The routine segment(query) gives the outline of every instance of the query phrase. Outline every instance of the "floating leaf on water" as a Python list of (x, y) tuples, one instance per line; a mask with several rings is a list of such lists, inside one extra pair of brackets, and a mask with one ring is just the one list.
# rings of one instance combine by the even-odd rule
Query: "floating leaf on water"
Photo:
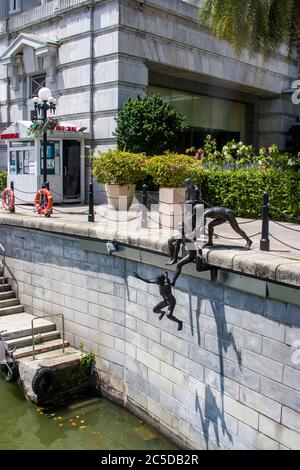
[(80, 421), (81, 424), (85, 424), (85, 421), (83, 420)]
[(96, 431), (92, 432), (92, 435), (95, 436), (100, 436), (103, 434), (101, 432), (97, 432)]
[(56, 415), (53, 413), (51, 413), (50, 416), (53, 417)]
[(77, 427), (77, 424), (74, 422), (71, 423), (71, 424), (73, 427)]
[(157, 438), (157, 434), (150, 429), (149, 429), (144, 426), (141, 426), (134, 428), (134, 431), (140, 435), (143, 439), (143, 440), (148, 441)]
[(63, 423), (59, 423), (58, 426), (62, 428), (63, 426), (64, 428), (64, 424)]
[(59, 415), (58, 420), (62, 420), (62, 416), (61, 418)]
[(55, 416), (54, 421), (57, 421), (58, 418), (56, 417)]
[(39, 412), (40, 416), (41, 415), (45, 414), (43, 412)]
[(80, 428), (81, 430), (86, 429), (87, 426), (80, 426)]
[(79, 415), (75, 417), (78, 419), (81, 417)]

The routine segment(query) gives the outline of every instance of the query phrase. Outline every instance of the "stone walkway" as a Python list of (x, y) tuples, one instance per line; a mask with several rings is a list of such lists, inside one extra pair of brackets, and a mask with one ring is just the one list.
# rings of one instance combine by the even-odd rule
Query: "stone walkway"
[[(165, 242), (172, 232), (167, 228), (159, 228), (158, 219), (158, 214), (154, 212), (149, 215), (148, 224), (149, 229), (141, 229), (141, 213), (138, 205), (133, 205), (129, 212), (117, 212), (104, 205), (95, 206), (95, 224), (101, 224), (101, 231), (106, 229), (132, 233), (142, 232), (143, 238), (148, 235), (157, 238), (162, 238)], [(270, 253), (274, 256), (286, 257), (292, 259), (300, 260), (300, 225), (288, 223), (270, 221)], [(74, 224), (82, 224), (88, 222), (88, 206), (81, 204), (79, 205), (58, 205), (54, 207), (54, 211), (51, 220), (52, 223), (65, 221)], [(225, 224), (215, 229), (215, 245), (225, 246), (235, 248), (245, 246), (244, 240), (240, 238), (231, 228), (229, 224)], [(261, 228), (261, 220), (240, 219), (240, 217), (237, 221), (241, 224), (241, 228), (253, 239), (253, 248), (259, 251)], [(16, 214), (29, 217), (42, 218), (33, 210), (33, 206), (22, 205), (17, 207)]]

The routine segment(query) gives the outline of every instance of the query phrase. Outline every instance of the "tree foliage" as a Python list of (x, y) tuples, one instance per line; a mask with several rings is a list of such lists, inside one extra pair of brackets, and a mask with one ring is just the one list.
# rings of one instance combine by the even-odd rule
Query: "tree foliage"
[(247, 48), (253, 53), (261, 52), (267, 57), (278, 51), (283, 42), (290, 46), (295, 36), (300, 39), (300, 0), (205, 0), (200, 10), (199, 18), (201, 22), (207, 24), (211, 27), (213, 32), (218, 38), (227, 40), (232, 46), (237, 54), (240, 54), (243, 49)]
[(144, 162), (147, 157), (143, 154), (135, 154), (127, 152), (115, 151), (110, 151), (103, 154), (99, 154), (99, 156), (92, 159), (93, 174), (95, 175), (97, 182), (104, 184), (117, 184), (121, 185), (134, 184), (143, 180), (146, 176), (144, 168)]
[(148, 155), (160, 154), (167, 150), (171, 151), (175, 150), (179, 139), (182, 132), (186, 129), (185, 118), (177, 111), (175, 107), (163, 101), (158, 95), (148, 97), (139, 97), (135, 100), (129, 99), (120, 110), (116, 119), (117, 127), (114, 134), (117, 138), (118, 149), (138, 153), (144, 152)]

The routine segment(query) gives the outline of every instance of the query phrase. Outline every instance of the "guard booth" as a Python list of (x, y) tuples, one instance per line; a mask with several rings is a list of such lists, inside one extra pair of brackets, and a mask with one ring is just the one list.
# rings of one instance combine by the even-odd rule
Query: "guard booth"
[[(61, 122), (52, 133), (48, 133), (47, 152), (47, 177), (55, 202), (85, 202), (85, 158), (85, 139), (89, 139), (89, 134), (84, 127), (80, 128), (70, 124)], [(26, 203), (33, 203), (35, 194), (42, 187), (43, 175), (43, 143), (41, 137), (29, 136), (28, 131), (32, 121), (16, 121), (1, 134), (0, 138), (7, 142), (8, 162), (8, 186), (14, 182), (16, 200), (17, 204)]]

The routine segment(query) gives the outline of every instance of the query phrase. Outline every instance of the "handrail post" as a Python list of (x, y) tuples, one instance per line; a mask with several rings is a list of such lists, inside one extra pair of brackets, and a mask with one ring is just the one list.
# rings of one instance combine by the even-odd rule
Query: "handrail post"
[(88, 222), (93, 222), (95, 221), (94, 210), (94, 201), (93, 186), (93, 182), (90, 182), (89, 184), (88, 201), (89, 205)]
[(14, 190), (14, 181), (11, 181), (10, 183), (10, 187), (13, 192)]
[(142, 211), (142, 216), (141, 227), (144, 228), (148, 228), (147, 211), (148, 195), (148, 191), (147, 193), (148, 188), (146, 184), (144, 184), (142, 188), (142, 206), (143, 204)]
[(263, 196), (263, 200), (262, 221), (262, 230), (260, 244), (260, 250), (263, 251), (270, 251), (269, 227), (269, 193), (265, 192)]
[(63, 355), (65, 352), (65, 327), (64, 320), (64, 316), (62, 313), (61, 317), (62, 315), (62, 329), (63, 339), (62, 337), (63, 341)]
[(34, 340), (35, 342), (34, 335), (34, 317), (31, 321), (32, 333), (32, 346), (33, 360), (35, 360), (35, 347)]
[(51, 314), (47, 315), (41, 316), (36, 316), (31, 320), (32, 338), (32, 355), (34, 361), (35, 359), (35, 352), (34, 333), (34, 320), (57, 316), (57, 317), (61, 316), (62, 318), (62, 330), (63, 336), (62, 341), (63, 339), (63, 345), (62, 350), (63, 348), (63, 355), (65, 352), (65, 331), (64, 314)]

